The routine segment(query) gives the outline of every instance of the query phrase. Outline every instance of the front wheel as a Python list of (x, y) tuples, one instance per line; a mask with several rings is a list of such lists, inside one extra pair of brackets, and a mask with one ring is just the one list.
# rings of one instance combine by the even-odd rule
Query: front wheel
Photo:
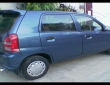
[(107, 52), (110, 56), (110, 51), (108, 51)]
[(38, 79), (39, 78), (45, 75), (47, 72), (49, 68), (49, 63), (47, 59), (41, 56), (34, 56), (30, 57), (24, 61), (21, 67), (20, 71), (22, 76), (27, 79), (30, 80)]

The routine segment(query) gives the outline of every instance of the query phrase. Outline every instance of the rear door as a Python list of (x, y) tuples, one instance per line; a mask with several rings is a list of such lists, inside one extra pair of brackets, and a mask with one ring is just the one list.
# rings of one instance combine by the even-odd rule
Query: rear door
[(40, 34), (43, 50), (47, 53), (53, 56), (54, 60), (54, 61), (58, 61), (62, 59), (65, 59), (78, 56), (81, 55), (82, 51), (82, 38), (80, 33), (76, 28), (75, 23), (72, 18), (70, 14), (55, 14), (50, 13), (42, 15), (41, 22), (41, 27)]

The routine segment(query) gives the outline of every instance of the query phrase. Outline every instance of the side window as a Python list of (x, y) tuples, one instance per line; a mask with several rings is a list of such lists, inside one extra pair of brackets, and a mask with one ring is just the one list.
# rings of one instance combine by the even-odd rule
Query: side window
[(57, 15), (59, 14), (55, 15), (52, 14), (50, 15), (51, 14), (42, 16), (41, 24), (42, 30), (43, 31), (75, 31), (76, 29), (73, 21), (70, 15)]
[(79, 15), (81, 16), (77, 15), (77, 17), (75, 14), (75, 17), (80, 25), (82, 31), (101, 31), (102, 29), (101, 25), (99, 24), (91, 18), (86, 16), (83, 16)]

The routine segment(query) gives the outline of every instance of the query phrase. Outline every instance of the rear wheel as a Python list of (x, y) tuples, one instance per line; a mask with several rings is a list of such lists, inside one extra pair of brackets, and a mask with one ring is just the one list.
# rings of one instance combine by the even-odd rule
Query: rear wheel
[(39, 78), (45, 75), (47, 72), (49, 68), (49, 63), (47, 59), (41, 56), (34, 56), (30, 57), (24, 61), (21, 67), (20, 71), (22, 76), (27, 79), (30, 80), (38, 79)]

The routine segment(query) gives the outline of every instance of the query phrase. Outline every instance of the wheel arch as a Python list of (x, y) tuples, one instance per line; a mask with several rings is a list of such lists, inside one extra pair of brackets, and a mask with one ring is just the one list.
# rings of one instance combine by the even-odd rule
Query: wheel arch
[(53, 57), (50, 55), (46, 53), (40, 53), (36, 54), (30, 55), (23, 59), (21, 63), (20, 62), (20, 66), (14, 71), (17, 75), (19, 75), (21, 67), (22, 67), (24, 61), (28, 59), (30, 57), (39, 55), (37, 56), (41, 56), (47, 59), (49, 63), (50, 63), (54, 62)]
[(55, 62), (54, 61), (52, 56), (51, 58), (51, 55), (44, 53), (40, 53), (36, 54), (30, 55), (23, 59), (24, 60), (20, 63), (20, 67), (22, 65), (24, 61), (30, 57), (34, 56), (38, 56), (36, 55), (41, 56), (47, 59), (49, 63)]

